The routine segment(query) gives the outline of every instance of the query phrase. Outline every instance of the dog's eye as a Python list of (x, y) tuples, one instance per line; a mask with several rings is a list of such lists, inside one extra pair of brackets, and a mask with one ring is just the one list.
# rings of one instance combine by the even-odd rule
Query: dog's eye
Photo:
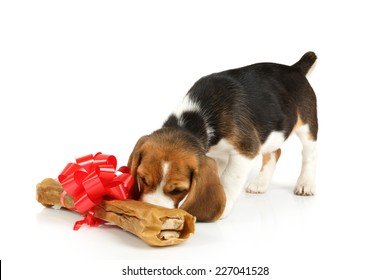
[(148, 184), (145, 177), (142, 177), (140, 178), (142, 183), (147, 186), (148, 186)]
[(179, 189), (175, 189), (169, 192), (171, 195), (177, 195), (182, 193), (184, 191)]

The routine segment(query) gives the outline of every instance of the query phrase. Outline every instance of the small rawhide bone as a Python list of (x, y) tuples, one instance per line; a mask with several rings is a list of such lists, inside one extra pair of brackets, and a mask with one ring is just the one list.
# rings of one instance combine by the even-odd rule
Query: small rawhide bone
[[(103, 200), (99, 205), (95, 206), (95, 217), (114, 224), (144, 240), (148, 244), (154, 246), (166, 246), (178, 244), (187, 239), (194, 233), (195, 225), (195, 218), (184, 210), (178, 209), (170, 209), (134, 200)], [(63, 189), (60, 183), (56, 180), (48, 178), (37, 184), (36, 192), (37, 196), (37, 201), (47, 207), (54, 206), (63, 206), (71, 210), (74, 206), (74, 201), (73, 197), (67, 194), (63, 199), (63, 205), (61, 202), (61, 197)]]

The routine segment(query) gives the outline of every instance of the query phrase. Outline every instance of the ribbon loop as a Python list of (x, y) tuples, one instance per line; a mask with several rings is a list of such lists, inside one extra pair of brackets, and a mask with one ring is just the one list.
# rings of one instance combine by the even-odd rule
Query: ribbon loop
[(73, 196), (75, 209), (85, 216), (84, 220), (79, 221), (75, 223), (74, 230), (78, 230), (84, 223), (90, 226), (96, 226), (104, 222), (94, 217), (94, 207), (103, 201), (103, 197), (123, 200), (128, 198), (137, 199), (139, 194), (138, 189), (133, 187), (134, 179), (130, 173), (130, 169), (126, 166), (122, 166), (116, 172), (117, 161), (115, 156), (103, 154), (99, 152), (94, 156), (91, 154), (76, 158), (76, 163), (68, 163), (58, 177), (59, 182), (62, 184), (65, 192)]

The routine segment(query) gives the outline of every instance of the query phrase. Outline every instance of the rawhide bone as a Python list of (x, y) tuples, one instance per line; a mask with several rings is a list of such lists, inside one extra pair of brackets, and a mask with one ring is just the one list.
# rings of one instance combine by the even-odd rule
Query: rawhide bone
[[(184, 210), (178, 209), (170, 209), (134, 200), (102, 200), (104, 201), (95, 207), (95, 217), (116, 225), (140, 238), (148, 244), (154, 246), (166, 246), (178, 244), (186, 240), (194, 233), (195, 225), (195, 218)], [(74, 208), (74, 202), (73, 197), (67, 194), (63, 200), (63, 205), (61, 205), (61, 196), (63, 189), (60, 183), (56, 180), (48, 178), (37, 184), (36, 191), (37, 201), (47, 207), (56, 206), (64, 206), (69, 209)]]

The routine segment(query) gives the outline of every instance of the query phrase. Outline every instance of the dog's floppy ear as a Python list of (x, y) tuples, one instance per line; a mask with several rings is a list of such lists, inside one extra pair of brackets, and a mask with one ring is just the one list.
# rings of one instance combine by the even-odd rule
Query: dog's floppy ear
[(217, 165), (213, 159), (204, 155), (200, 161), (199, 168), (193, 172), (189, 193), (184, 203), (179, 207), (196, 217), (197, 221), (204, 222), (210, 222), (218, 220), (224, 211), (226, 200), (224, 189), (220, 182), (217, 169)]
[(136, 181), (137, 170), (142, 158), (142, 149), (141, 149), (145, 142), (148, 140), (149, 136), (144, 136), (140, 138), (134, 147), (134, 148), (129, 158), (127, 166), (130, 168), (132, 176), (133, 176)]

